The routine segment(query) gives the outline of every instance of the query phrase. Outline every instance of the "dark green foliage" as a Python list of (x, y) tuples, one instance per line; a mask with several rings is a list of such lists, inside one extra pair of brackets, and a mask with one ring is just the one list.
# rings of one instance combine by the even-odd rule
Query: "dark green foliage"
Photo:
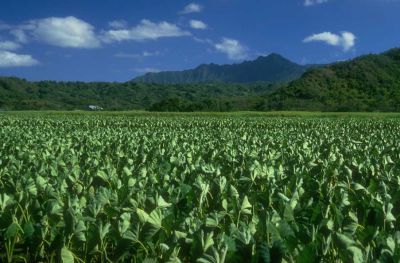
[(269, 248), (267, 243), (265, 242), (261, 242), (263, 243), (258, 244), (257, 248), (256, 259), (255, 263), (271, 263), (270, 249)]
[(153, 73), (148, 73), (143, 76), (138, 77), (133, 80), (134, 82), (149, 83), (171, 84), (178, 83), (207, 83), (212, 82), (235, 83), (250, 83), (259, 81), (276, 82), (281, 82), (295, 79), (301, 76), (310, 66), (304, 66), (296, 64), (277, 54), (272, 54), (266, 57), (261, 56), (257, 59), (253, 61), (246, 61), (240, 64), (226, 65), (219, 65), (213, 64), (201, 65), (194, 69), (190, 70)]
[[(97, 105), (107, 110), (157, 109), (161, 111), (192, 111), (211, 110), (215, 111), (238, 110), (251, 110), (262, 101), (260, 95), (271, 92), (277, 89), (278, 85), (269, 83), (237, 84), (198, 84), (174, 85), (144, 84), (128, 82), (124, 83), (109, 83), (101, 82), (97, 83), (71, 82), (56, 82), (52, 81), (30, 82), (22, 79), (5, 77), (0, 77), (0, 109), (7, 110), (85, 110), (90, 105)], [(165, 104), (182, 103), (188, 106), (176, 105), (171, 105), (165, 108)]]
[(292, 82), (272, 95), (266, 97), (265, 102), (258, 108), (265, 110), (309, 110), (332, 111), (400, 111), (400, 49), (394, 49), (379, 55), (369, 55), (360, 57), (351, 61), (338, 63), (321, 68), (312, 69), (307, 72), (299, 79)]

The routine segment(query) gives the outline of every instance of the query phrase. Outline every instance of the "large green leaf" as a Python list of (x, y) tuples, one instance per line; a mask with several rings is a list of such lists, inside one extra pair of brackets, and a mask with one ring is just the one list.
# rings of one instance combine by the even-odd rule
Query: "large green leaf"
[(61, 261), (64, 263), (74, 263), (74, 256), (72, 252), (68, 249), (68, 248), (64, 247), (61, 250)]
[(252, 206), (249, 201), (247, 196), (245, 196), (242, 202), (240, 210), (242, 214), (247, 214), (251, 215), (252, 211), (251, 210)]

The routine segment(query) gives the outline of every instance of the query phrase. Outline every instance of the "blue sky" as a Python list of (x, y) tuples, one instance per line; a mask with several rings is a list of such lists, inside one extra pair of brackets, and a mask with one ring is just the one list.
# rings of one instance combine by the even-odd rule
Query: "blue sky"
[(252, 59), (273, 52), (278, 53), (298, 63), (325, 63), (347, 59), (364, 54), (381, 52), (400, 45), (400, 0), (211, 0), (199, 1), (165, 0), (46, 0), (35, 1), (27, 0), (0, 0), (0, 75), (22, 77), (32, 80), (124, 81), (149, 71), (181, 70), (192, 68), (204, 63), (230, 64)]

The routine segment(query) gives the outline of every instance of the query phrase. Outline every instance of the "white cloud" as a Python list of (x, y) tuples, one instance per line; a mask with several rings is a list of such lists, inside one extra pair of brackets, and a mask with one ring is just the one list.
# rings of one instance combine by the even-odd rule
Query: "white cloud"
[[(3, 29), (8, 30), (15, 40), (14, 46), (7, 42), (7, 47), (2, 49), (15, 50), (21, 44), (25, 44), (32, 41), (40, 42), (55, 46), (69, 48), (94, 48), (99, 47), (104, 43), (108, 43), (131, 40), (135, 41), (156, 40), (160, 38), (190, 36), (191, 33), (182, 29), (177, 24), (169, 23), (164, 21), (157, 23), (144, 19), (134, 27), (128, 27), (127, 23), (123, 20), (116, 20), (109, 22), (109, 29), (97, 32), (94, 26), (73, 16), (67, 17), (52, 17), (32, 20), (16, 26), (8, 26)], [(199, 24), (197, 20), (194, 26), (201, 27), (207, 26), (204, 24)]]
[(66, 17), (52, 17), (41, 19), (32, 20), (22, 25), (13, 28), (10, 32), (19, 43), (26, 43), (32, 40), (34, 40), (58, 47), (73, 48), (95, 48), (100, 46), (100, 42), (96, 35), (94, 27), (88, 23), (73, 16)]
[(304, 43), (308, 43), (318, 41), (320, 42), (324, 42), (329, 45), (342, 47), (344, 51), (347, 51), (356, 45), (355, 44), (356, 37), (353, 33), (344, 31), (346, 32), (341, 32), (341, 34), (340, 35), (329, 32), (325, 32), (309, 36), (303, 40)]
[(135, 41), (155, 40), (160, 38), (186, 36), (190, 35), (190, 33), (179, 28), (177, 25), (166, 22), (154, 23), (148, 20), (143, 19), (137, 26), (130, 29), (110, 30), (103, 33), (102, 40), (107, 43), (118, 41), (131, 40)]
[(215, 48), (220, 52), (227, 54), (229, 59), (235, 60), (239, 60), (244, 59), (248, 56), (247, 53), (247, 48), (240, 44), (240, 42), (236, 40), (227, 38), (222, 38), (222, 42), (215, 44)]
[(330, 32), (322, 32), (324, 33), (315, 34), (308, 37), (304, 39), (305, 44), (306, 43), (316, 41), (320, 41), (325, 42), (330, 45), (337, 46), (340, 44), (341, 37), (338, 35), (334, 34)]
[[(33, 20), (22, 27), (25, 31), (27, 31), (37, 40), (52, 45), (60, 47), (77, 48), (95, 48), (100, 46), (100, 42), (96, 36), (94, 27), (88, 23), (72, 16), (62, 18), (60, 17), (52, 17), (43, 19)], [(19, 35), (24, 36), (18, 31), (16, 31)]]
[(72, 16), (66, 17), (50, 17), (42, 19), (36, 19), (28, 21), (23, 24), (15, 26), (8, 26), (9, 33), (14, 37), (16, 42), (25, 44), (33, 40), (55, 46), (70, 48), (94, 48), (99, 47), (101, 43), (96, 34), (95, 29), (91, 24)]
[(203, 22), (198, 20), (190, 20), (190, 22), (189, 22), (191, 27), (194, 29), (207, 29), (208, 25)]
[(109, 27), (113, 28), (114, 29), (123, 29), (127, 27), (127, 22), (124, 20), (115, 20), (110, 22), (109, 23)]
[(121, 58), (130, 58), (137, 59), (147, 57), (157, 56), (160, 55), (160, 51), (152, 52), (145, 51), (141, 53), (127, 53), (121, 52), (114, 55), (114, 57)]
[(8, 50), (10, 51), (19, 49), (21, 47), (20, 44), (17, 43), (12, 41), (3, 41), (1, 42), (0, 40), (0, 50)]
[(345, 51), (349, 50), (353, 47), (355, 46), (355, 42), (357, 38), (356, 37), (353, 33), (349, 32), (343, 32), (341, 33), (342, 37), (342, 45)]
[(319, 4), (327, 3), (329, 1), (327, 0), (305, 0), (304, 2), (304, 6), (311, 6)]
[(15, 67), (32, 66), (37, 65), (39, 62), (30, 55), (17, 54), (12, 52), (6, 51), (0, 51), (0, 67)]
[(10, 34), (14, 36), (16, 41), (20, 43), (27, 43), (28, 41), (28, 37), (24, 30), (19, 28), (15, 28), (17, 29), (12, 29), (10, 32)]
[(185, 7), (180, 13), (182, 14), (197, 13), (201, 12), (203, 9), (204, 8), (200, 5), (195, 3), (191, 3), (186, 6)]

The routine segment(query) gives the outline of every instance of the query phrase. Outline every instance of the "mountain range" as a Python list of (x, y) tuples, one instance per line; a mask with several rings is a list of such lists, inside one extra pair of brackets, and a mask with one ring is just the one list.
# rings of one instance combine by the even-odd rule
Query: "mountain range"
[(181, 71), (170, 71), (155, 73), (147, 73), (132, 80), (133, 82), (142, 83), (173, 84), (200, 83), (220, 82), (225, 83), (250, 83), (259, 81), (272, 82), (285, 82), (299, 78), (312, 65), (300, 65), (293, 62), (276, 53), (273, 53), (267, 56), (261, 56), (252, 61), (246, 61), (242, 63), (229, 65), (205, 64), (201, 65), (194, 69)]
[[(301, 66), (289, 61), (278, 54), (274, 54), (238, 64), (220, 66), (212, 64), (200, 66), (196, 69), (182, 72), (149, 74), (124, 83), (95, 82), (91, 83), (77, 82), (61, 82), (49, 81), (31, 82), (23, 79), (10, 77), (0, 77), (0, 110), (66, 110), (87, 109), (89, 105), (97, 105), (107, 110), (121, 110), (144, 109), (156, 111), (218, 111), (241, 110), (300, 110), (323, 111), (389, 111), (400, 112), (400, 48), (395, 48), (383, 53), (366, 55), (348, 61), (319, 66)], [(157, 78), (161, 83), (155, 83)], [(178, 81), (180, 84), (170, 84)]]

